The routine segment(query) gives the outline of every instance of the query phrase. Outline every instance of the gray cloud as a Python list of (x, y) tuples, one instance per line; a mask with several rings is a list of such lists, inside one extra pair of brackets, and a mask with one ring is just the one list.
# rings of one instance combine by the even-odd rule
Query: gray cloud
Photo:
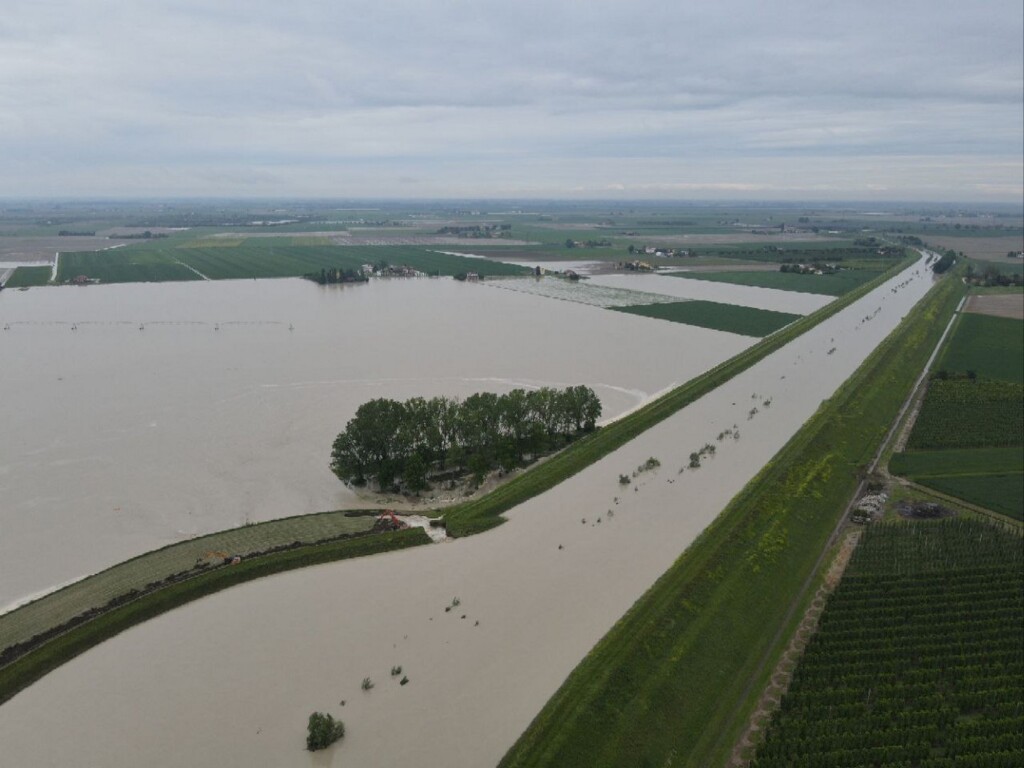
[(1023, 13), (1020, 1), (989, 0), (977, 8), (951, 2), (725, 2), (633, 1), (412, 2), (220, 0), (40, 0), (18, 4), (0, 23), (0, 194), (409, 194), (411, 177), (425, 194), (492, 195), (598, 195), (601, 190), (672, 197), (815, 192), (840, 197), (872, 194), (876, 186), (895, 197), (1021, 199), (1024, 92)]

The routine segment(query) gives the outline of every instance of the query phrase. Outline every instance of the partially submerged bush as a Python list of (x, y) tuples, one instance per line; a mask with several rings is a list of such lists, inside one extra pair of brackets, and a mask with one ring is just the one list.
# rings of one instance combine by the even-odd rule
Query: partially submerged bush
[(308, 751), (317, 751), (327, 747), (344, 736), (345, 730), (343, 722), (337, 721), (329, 714), (314, 712), (309, 717), (308, 723), (307, 746)]

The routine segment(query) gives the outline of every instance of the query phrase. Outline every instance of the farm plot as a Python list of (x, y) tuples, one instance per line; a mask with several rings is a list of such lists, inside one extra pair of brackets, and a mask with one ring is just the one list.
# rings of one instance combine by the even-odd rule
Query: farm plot
[(600, 285), (584, 282), (577, 282), (550, 276), (545, 277), (505, 280), (489, 284), (494, 287), (556, 299), (605, 308), (621, 308), (636, 305), (646, 305), (676, 302), (676, 298), (659, 294)]
[(973, 370), (979, 377), (1024, 383), (1024, 321), (968, 312), (962, 316), (937, 365), (938, 369), (950, 372), (965, 373)]
[(158, 249), (128, 247), (109, 250), (90, 252), (73, 252), (61, 254), (58, 269), (58, 282), (66, 282), (80, 275), (106, 283), (185, 281), (201, 279), (199, 275)]
[(800, 315), (700, 300), (618, 307), (613, 308), (619, 311), (659, 319), (755, 337), (762, 337), (774, 332), (799, 319)]
[(721, 282), (742, 285), (825, 295), (840, 296), (876, 278), (880, 271), (861, 269), (852, 269), (830, 274), (819, 275), (762, 271), (688, 272), (666, 273), (676, 277)]
[(918, 478), (933, 475), (974, 475), (1024, 471), (1024, 449), (1017, 447), (967, 449), (961, 450), (914, 451), (894, 454), (890, 462), (890, 471), (896, 474)]
[(1024, 472), (1002, 474), (925, 476), (915, 479), (919, 484), (952, 496), (975, 504), (1018, 520), (1024, 520), (1024, 503), (1021, 498), (1024, 493)]
[(1024, 764), (1024, 654), (1019, 631), (1024, 622), (1024, 561), (1020, 535), (981, 521), (954, 519), (940, 522), (876, 525), (867, 530), (805, 651), (752, 765), (756, 768), (799, 765), (846, 766), (883, 765), (934, 768), (949, 766), (1007, 766)]
[(30, 287), (48, 285), (52, 269), (48, 266), (42, 267), (18, 267), (10, 278), (5, 284), (5, 287), (10, 288)]
[(908, 444), (909, 449), (932, 449), (1010, 446), (1021, 445), (1024, 440), (1024, 386), (1017, 382), (963, 378), (935, 378), (931, 381)]
[(526, 268), (494, 261), (468, 258), (433, 252), (423, 248), (319, 245), (293, 242), (294, 238), (249, 238), (242, 241), (235, 239), (190, 241), (181, 246), (144, 245), (94, 253), (70, 253), (61, 255), (59, 280), (63, 282), (81, 274), (104, 282), (170, 281), (201, 279), (200, 275), (213, 279), (239, 279), (296, 277), (323, 269), (359, 269), (364, 263), (377, 264), (383, 261), (392, 266), (405, 265), (429, 275), (453, 275), (472, 271), (485, 276), (527, 274)]

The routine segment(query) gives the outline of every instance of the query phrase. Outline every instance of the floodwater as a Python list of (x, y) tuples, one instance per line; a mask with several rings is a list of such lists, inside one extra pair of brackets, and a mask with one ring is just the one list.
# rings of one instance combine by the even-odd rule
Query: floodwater
[[(118, 636), (65, 665), (0, 707), (0, 742), (11, 765), (39, 765), (466, 766), (494, 765), (583, 656), (899, 321), (932, 282), (924, 269), (894, 295), (889, 288), (913, 274), (913, 268), (783, 349), (560, 486), (512, 510), (505, 526), (467, 539), (288, 573), (243, 585), (180, 608)], [(305, 721), (314, 710), (328, 711), (346, 721), (347, 737), (329, 751), (312, 755), (304, 751)], [(704, 442), (717, 443), (717, 455), (698, 470), (677, 471)], [(623, 489), (617, 480), (653, 455), (662, 465)], [(685, 358), (695, 350), (679, 341), (659, 348), (665, 357)], [(742, 439), (717, 442), (717, 433), (736, 424)], [(403, 687), (388, 672), (399, 664), (410, 682)], [(376, 682), (369, 692), (359, 688), (365, 676)], [(489, 302), (507, 292), (487, 291)]]
[(154, 548), (215, 530), (302, 513), (366, 506), (328, 471), (330, 445), (360, 404), (375, 397), (456, 396), (521, 387), (591, 385), (602, 399), (606, 419), (632, 408), (656, 392), (686, 380), (749, 345), (752, 339), (446, 280), (377, 280), (364, 285), (323, 287), (298, 279), (59, 287), (0, 292), (0, 377), (0, 405), (3, 411), (0, 464), (0, 609)]

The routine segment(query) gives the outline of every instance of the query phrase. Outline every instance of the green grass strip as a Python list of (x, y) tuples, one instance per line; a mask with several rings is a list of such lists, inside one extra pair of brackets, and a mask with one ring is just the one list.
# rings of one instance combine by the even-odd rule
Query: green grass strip
[(215, 560), (209, 555), (219, 552), (243, 557), (293, 543), (308, 545), (346, 535), (368, 532), (374, 522), (373, 516), (355, 516), (342, 511), (331, 511), (251, 524), (174, 543), (120, 563), (40, 598), (0, 617), (0, 651), (68, 621), (82, 612), (104, 606), (111, 600), (132, 590), (143, 590), (148, 584), (163, 580), (172, 574), (189, 572), (199, 560)]
[(916, 257), (909, 257), (868, 283), (763, 339), (737, 355), (660, 397), (640, 409), (581, 439), (550, 459), (508, 482), (484, 497), (449, 509), (445, 514), (449, 535), (464, 536), (483, 531), (500, 524), (502, 513), (551, 488), (607, 455), (645, 431), (748, 368), (846, 307), (916, 261)]
[(501, 762), (501, 766), (708, 766), (723, 765), (760, 691), (745, 686), (755, 677), (762, 659), (782, 651), (770, 644), (840, 517), (849, 498), (966, 289), (956, 279), (941, 281), (844, 385), (735, 498), (724, 511), (582, 661)]
[(611, 307), (616, 311), (749, 336), (762, 337), (774, 332), (799, 319), (800, 315), (736, 305), (700, 300), (658, 304)]
[(98, 644), (140, 623), (192, 601), (244, 582), (281, 572), (339, 560), (406, 548), (431, 542), (423, 529), (415, 528), (387, 534), (370, 535), (287, 551), (243, 561), (235, 566), (224, 566), (191, 579), (163, 588), (108, 612), (57, 637), (0, 670), (0, 704), (52, 670)]

